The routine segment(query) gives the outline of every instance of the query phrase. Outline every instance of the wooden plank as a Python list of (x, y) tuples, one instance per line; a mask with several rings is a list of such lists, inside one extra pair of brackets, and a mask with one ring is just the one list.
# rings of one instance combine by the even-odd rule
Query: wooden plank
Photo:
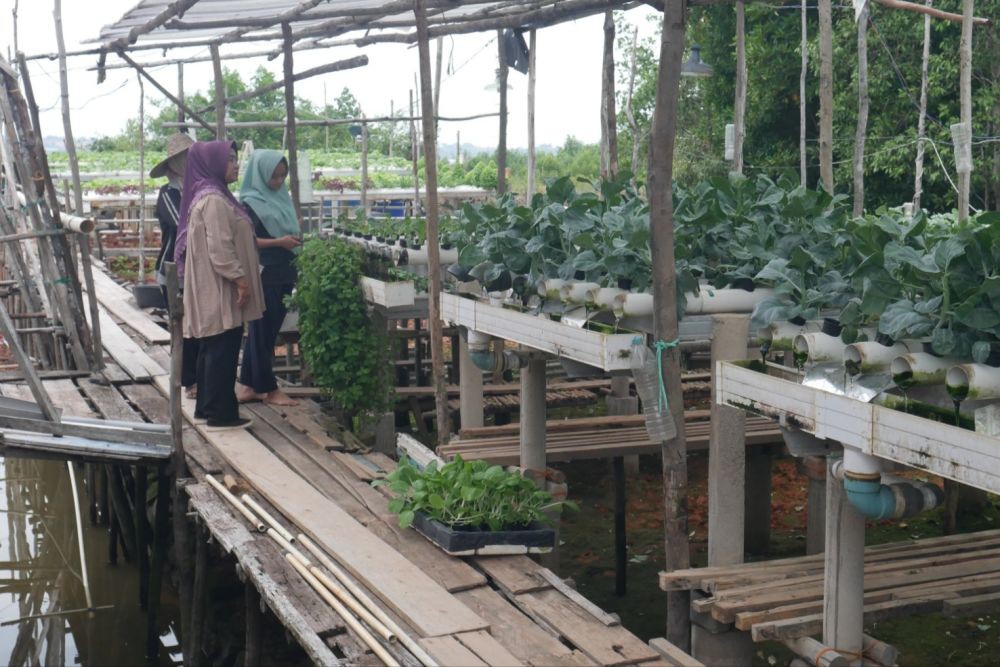
[(146, 381), (154, 377), (166, 375), (166, 371), (143, 351), (114, 321), (104, 308), (98, 310), (102, 337), (102, 343), (106, 351), (131, 378), (137, 381)]
[(952, 617), (966, 616), (976, 614), (992, 614), (1000, 610), (1000, 592), (992, 592), (984, 594), (947, 600), (943, 604), (943, 612), (945, 616)]
[(467, 667), (487, 667), (487, 664), (468, 648), (453, 637), (444, 636), (442, 637), (432, 637), (418, 640), (419, 644), (441, 665), (453, 665)]
[(617, 626), (621, 624), (618, 618), (606, 612), (572, 588), (561, 578), (557, 575), (549, 570), (543, 568), (540, 573), (543, 578), (550, 583), (558, 591), (584, 609), (600, 622), (607, 626)]
[(169, 331), (159, 326), (143, 311), (135, 305), (131, 294), (101, 270), (93, 272), (96, 295), (99, 302), (112, 314), (130, 327), (149, 344), (169, 344), (170, 340)]
[(457, 640), (491, 667), (520, 667), (526, 664), (514, 656), (491, 635), (483, 631), (460, 633), (454, 636)]
[(546, 569), (526, 556), (490, 556), (471, 559), (475, 566), (487, 574), (494, 583), (506, 593), (512, 596), (549, 589), (553, 586), (542, 573)]
[[(822, 631), (823, 615), (823, 613), (755, 625), (750, 633), (754, 642), (791, 639), (818, 634)], [(896, 600), (864, 606), (864, 623), (868, 625), (901, 616), (939, 612), (943, 606), (943, 599), (934, 599), (915, 598), (904, 600)]]
[(668, 665), (675, 667), (705, 667), (704, 664), (686, 653), (681, 649), (669, 642), (664, 638), (654, 638), (649, 641), (649, 645), (658, 653)]
[(517, 604), (530, 616), (552, 628), (590, 658), (603, 665), (629, 665), (657, 659), (659, 654), (621, 626), (605, 626), (588, 612), (554, 589), (520, 595), (516, 597)]
[[(92, 418), (100, 417), (87, 402), (81, 393), (79, 388), (71, 379), (43, 381), (43, 386), (55, 405), (63, 410), (63, 414)], [(84, 380), (82, 384), (91, 385), (89, 381)]]
[[(286, 517), (294, 517), (294, 522), (424, 637), (431, 637), (489, 628), (486, 623), (454, 598), (443, 588), (310, 485), (304, 484), (301, 476), (284, 464), (246, 430), (209, 431), (199, 424), (198, 430), (247, 481)], [(168, 392), (168, 382), (162, 375), (155, 380), (163, 393)], [(192, 400), (184, 400), (183, 410), (190, 419), (193, 409)]]
[[(499, 593), (488, 587), (482, 587), (456, 593), (456, 597), (490, 624), (490, 633), (519, 660), (526, 661), (533, 665), (547, 666), (559, 664), (571, 664), (572, 650), (532, 621)], [(476, 560), (505, 560), (509, 557), (498, 557), (494, 559), (481, 558)], [(585, 664), (594, 665), (591, 660)]]
[(97, 408), (101, 417), (110, 420), (142, 422), (142, 417), (128, 403), (115, 387), (98, 385), (85, 380), (81, 382), (80, 387)]

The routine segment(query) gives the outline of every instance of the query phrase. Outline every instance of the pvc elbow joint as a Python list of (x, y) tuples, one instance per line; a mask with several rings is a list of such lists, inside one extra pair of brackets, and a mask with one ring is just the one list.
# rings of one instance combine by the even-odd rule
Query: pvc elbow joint
[(889, 484), (885, 484), (878, 480), (844, 478), (844, 486), (849, 502), (863, 515), (871, 519), (906, 518), (934, 508), (943, 502), (943, 493), (937, 486), (920, 482), (912, 483), (908, 481)]

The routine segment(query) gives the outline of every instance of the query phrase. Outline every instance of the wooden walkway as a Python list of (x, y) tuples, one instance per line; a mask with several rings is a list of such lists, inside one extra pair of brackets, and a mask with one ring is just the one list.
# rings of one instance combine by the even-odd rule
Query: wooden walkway
[[(270, 538), (257, 532), (205, 482), (205, 474), (229, 475), (295, 534), (306, 533), (347, 570), (352, 577), (442, 665), (697, 665), (661, 640), (647, 645), (527, 556), (451, 558), (411, 530), (402, 530), (388, 509), (387, 490), (373, 488), (369, 482), (391, 470), (395, 463), (381, 454), (360, 454), (328, 433), (317, 404), (303, 400), (299, 407), (277, 409), (258, 403), (244, 408), (255, 420), (250, 430), (212, 432), (192, 423), (192, 403), (185, 400), (185, 447), (192, 476), (185, 484), (192, 509), (218, 545), (235, 558), (244, 577), (260, 592), (263, 601), (316, 664), (378, 664), (378, 659), (347, 628), (346, 623), (309, 588)], [(169, 413), (167, 400), (169, 352), (163, 345), (138, 344), (144, 324), (118, 318), (125, 310), (120, 307), (106, 316), (140, 351), (129, 356), (131, 373), (112, 355), (108, 373), (116, 382), (104, 388), (83, 379), (58, 380), (63, 406), (86, 416), (166, 422)], [(96, 287), (102, 303), (114, 300), (116, 286), (101, 280)], [(409, 653), (395, 645), (388, 647), (403, 665), (419, 665)], [(113, 335), (108, 350), (119, 341)]]
[[(1000, 529), (975, 533), (897, 542), (867, 547), (864, 554), (865, 572), (864, 621), (866, 625), (896, 617), (922, 613), (944, 612), (953, 615), (995, 613), (1000, 607)], [(731, 566), (698, 568), (660, 574), (660, 586), (665, 591), (688, 590), (705, 592), (709, 596), (692, 602), (693, 611), (708, 613), (719, 623), (734, 623), (738, 629), (750, 632), (754, 641), (787, 640), (818, 634), (822, 629), (824, 561), (822, 554)]]

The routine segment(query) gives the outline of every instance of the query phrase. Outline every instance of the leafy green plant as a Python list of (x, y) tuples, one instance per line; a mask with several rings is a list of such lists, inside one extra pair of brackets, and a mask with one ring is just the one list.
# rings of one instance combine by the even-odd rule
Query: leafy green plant
[(314, 380), (347, 414), (375, 414), (386, 410), (390, 397), (390, 381), (389, 344), (385, 332), (375, 327), (369, 317), (359, 284), (362, 262), (361, 248), (337, 239), (322, 239), (314, 238), (305, 244), (297, 260), (299, 275), (297, 288), (289, 303), (298, 310), (301, 350)]
[(447, 526), (496, 531), (523, 527), (536, 522), (549, 522), (545, 511), (563, 506), (577, 509), (570, 501), (554, 501), (550, 493), (538, 489), (532, 481), (481, 460), (466, 461), (457, 455), (453, 460), (439, 467), (433, 460), (423, 471), (415, 467), (404, 457), (386, 479), (374, 484), (387, 484), (396, 497), (390, 503), (389, 510), (399, 515), (399, 525), (404, 528), (411, 526), (417, 512), (421, 512)]

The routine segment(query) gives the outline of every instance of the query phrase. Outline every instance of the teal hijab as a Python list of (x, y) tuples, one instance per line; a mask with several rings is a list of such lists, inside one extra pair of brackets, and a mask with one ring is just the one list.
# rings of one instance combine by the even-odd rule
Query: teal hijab
[[(277, 190), (272, 190), (268, 184), (276, 168), (285, 158), (282, 152), (275, 150), (257, 149), (250, 155), (240, 190), (240, 198), (243, 203), (249, 205), (258, 216), (267, 232), (275, 239), (286, 235), (299, 236), (301, 232), (300, 227), (288, 189), (284, 181)], [(298, 247), (292, 251), (298, 253)]]

